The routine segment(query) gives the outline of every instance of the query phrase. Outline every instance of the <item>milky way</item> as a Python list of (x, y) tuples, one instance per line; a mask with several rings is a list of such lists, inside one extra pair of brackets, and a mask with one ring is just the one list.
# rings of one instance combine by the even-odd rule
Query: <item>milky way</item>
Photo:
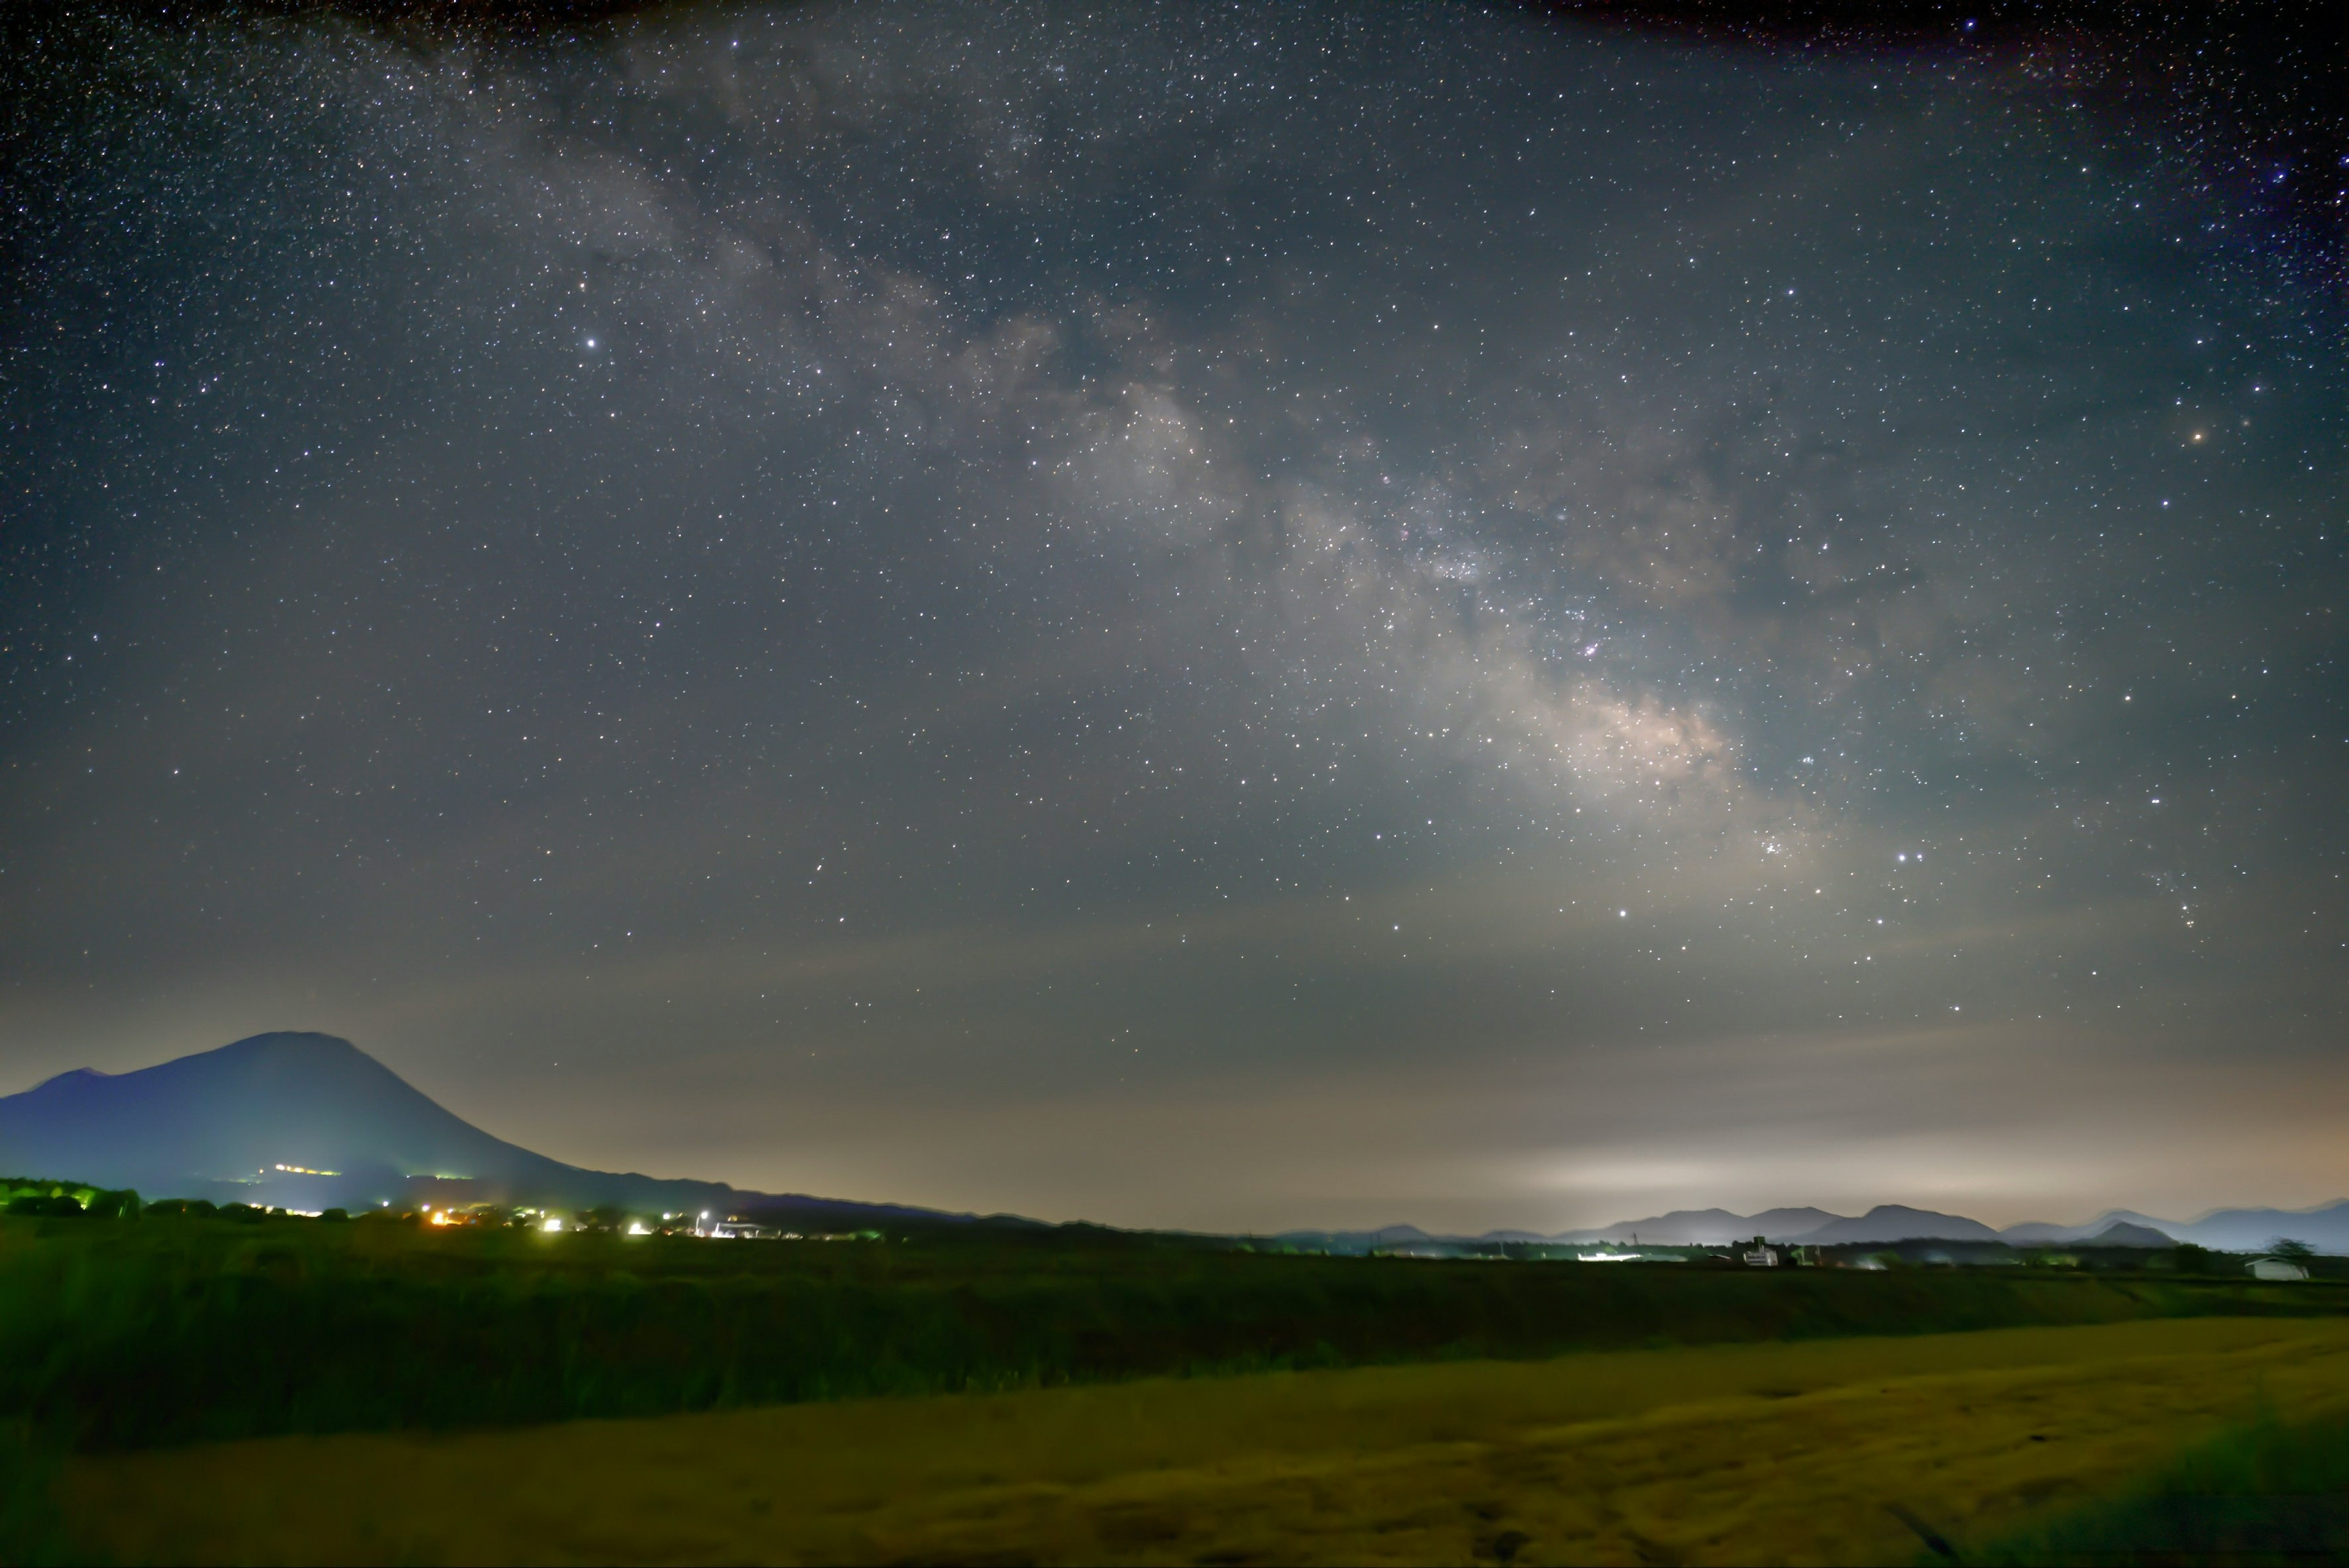
[(0, 609), (0, 1030), (13, 1089), (70, 1065), (125, 1068), (269, 1027), (343, 1033), (493, 1131), (580, 1162), (795, 1190), (1142, 1223), (1567, 1226), (1669, 1203), (1923, 1202), (1997, 1220), (2332, 1198), (2349, 1189), (2343, 604), (2349, 442), (2343, 305), (2222, 179), (2054, 73), (1950, 46), (1780, 50), (1445, 11), (876, 7), (691, 10), (540, 41), (433, 39), (327, 21), (74, 25), (12, 67), (54, 112), (19, 145), (9, 280)]

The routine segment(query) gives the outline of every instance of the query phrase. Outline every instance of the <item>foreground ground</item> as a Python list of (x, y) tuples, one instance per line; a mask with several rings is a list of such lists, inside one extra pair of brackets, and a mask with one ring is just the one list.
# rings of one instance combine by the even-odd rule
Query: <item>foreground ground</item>
[(375, 1434), (282, 1438), (74, 1460), (62, 1480), (67, 1526), (84, 1549), (133, 1562), (1138, 1562), (1877, 1563), (1911, 1561), (1925, 1549), (1906, 1514), (1964, 1549), (2124, 1484), (2190, 1443), (2261, 1409), (2289, 1421), (2349, 1406), (2349, 1321), (2201, 1318), (1897, 1337), (1584, 1353), (1536, 1362), (1481, 1361), (1130, 1383), (987, 1395), (858, 1400), (431, 1437)]
[(1570, 1353), (2212, 1316), (2313, 1316), (2349, 1314), (2349, 1286), (2197, 1277), (2141, 1252), (2128, 1269), (1917, 1268), (1884, 1272), (1278, 1255), (1213, 1240), (1061, 1228), (950, 1227), (837, 1245), (448, 1230), (396, 1222), (150, 1218), (134, 1221), (0, 1218), (0, 1424), (25, 1418), (43, 1443), (92, 1452), (299, 1433), (510, 1427), (861, 1397), (967, 1393), (1134, 1379), (1473, 1359), (1532, 1360)]

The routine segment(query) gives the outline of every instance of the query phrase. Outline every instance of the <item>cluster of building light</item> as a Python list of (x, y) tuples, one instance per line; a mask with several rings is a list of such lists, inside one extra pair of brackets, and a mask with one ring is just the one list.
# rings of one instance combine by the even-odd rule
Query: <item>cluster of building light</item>
[[(633, 1237), (660, 1235), (688, 1235), (702, 1239), (752, 1239), (831, 1242), (882, 1239), (879, 1232), (805, 1234), (761, 1225), (735, 1214), (714, 1220), (709, 1214), (665, 1213), (657, 1226), (637, 1218), (629, 1218), (622, 1233)], [(461, 1210), (451, 1207), (421, 1211), (424, 1223), (441, 1228), (506, 1222), (497, 1211), (482, 1208)], [(543, 1211), (525, 1208), (511, 1212), (515, 1222), (546, 1234), (585, 1229), (575, 1222)]]

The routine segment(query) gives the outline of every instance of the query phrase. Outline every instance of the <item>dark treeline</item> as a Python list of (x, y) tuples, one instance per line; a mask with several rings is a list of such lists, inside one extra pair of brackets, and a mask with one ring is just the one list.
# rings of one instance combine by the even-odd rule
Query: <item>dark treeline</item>
[(1185, 1239), (1089, 1230), (894, 1231), (883, 1241), (738, 1242), (425, 1227), (379, 1217), (336, 1224), (290, 1218), (150, 1215), (132, 1222), (17, 1217), (0, 1220), (0, 1419), (27, 1420), (47, 1443), (122, 1448), (293, 1431), (523, 1423), (854, 1396), (930, 1393), (1173, 1375), (1472, 1357), (1535, 1357), (1582, 1349), (2112, 1321), (2152, 1315), (2349, 1311), (2349, 1288), (2147, 1275), (2063, 1275), (2020, 1270), (1713, 1271), (1675, 1266), (1283, 1256)]

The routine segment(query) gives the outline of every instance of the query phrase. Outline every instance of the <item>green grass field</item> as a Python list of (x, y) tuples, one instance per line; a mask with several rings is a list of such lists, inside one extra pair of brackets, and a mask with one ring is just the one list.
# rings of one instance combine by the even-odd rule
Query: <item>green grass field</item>
[(871, 1242), (766, 1243), (153, 1215), (137, 1219), (0, 1216), (0, 1560), (917, 1559), (1744, 1561), (1761, 1540), (1787, 1561), (1852, 1561), (1920, 1539), (1892, 1506), (1983, 1541), (2065, 1498), (2088, 1501), (2251, 1413), (2259, 1394), (2297, 1418), (2349, 1385), (2349, 1285), (2022, 1269), (1781, 1270), (1277, 1255), (1191, 1239), (1071, 1230), (914, 1231)]
[(2136, 1478), (2117, 1496), (2091, 1502), (1984, 1544), (1968, 1554), (1968, 1560), (1982, 1564), (2223, 1563), (2237, 1568), (2349, 1563), (2349, 1416), (2333, 1411), (2296, 1422), (2263, 1408), (2255, 1418), (2189, 1449), (2156, 1471)]
[(1903, 1511), (1966, 1553), (2097, 1497), (2261, 1408), (2296, 1420), (2349, 1405), (2349, 1320), (2200, 1319), (1949, 1335), (1590, 1353), (1532, 1362), (1478, 1361), (788, 1407), (434, 1437), (367, 1434), (279, 1439), (73, 1460), (61, 1489), (67, 1525), (81, 1551), (138, 1562), (1386, 1563), (1878, 1563), (1909, 1561), (1926, 1550)]
[(1098, 1232), (916, 1234), (868, 1243), (756, 1243), (431, 1230), (395, 1223), (144, 1219), (139, 1221), (0, 1220), (0, 1418), (27, 1417), (48, 1439), (76, 1448), (122, 1448), (290, 1432), (518, 1424), (863, 1396), (991, 1390), (1131, 1378), (1479, 1357), (1531, 1358), (1579, 1350), (2124, 1321), (2147, 1317), (2338, 1311), (2349, 1306), (2349, 1290), (2333, 1286), (1985, 1270), (1873, 1274), (1282, 1256)]

